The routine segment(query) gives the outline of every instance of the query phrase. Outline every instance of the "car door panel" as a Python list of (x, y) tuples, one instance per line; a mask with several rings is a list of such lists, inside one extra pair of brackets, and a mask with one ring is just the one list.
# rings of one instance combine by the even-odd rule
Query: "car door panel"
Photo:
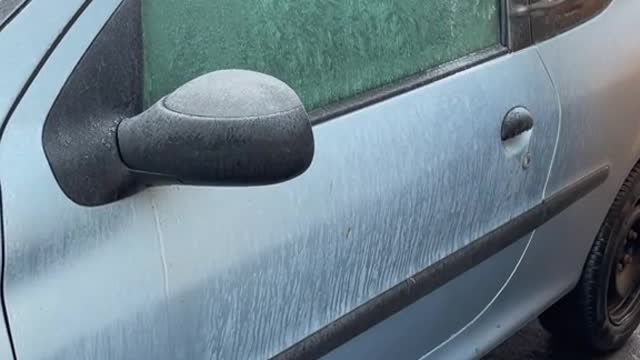
[[(287, 332), (276, 339), (279, 348), (291, 346), (290, 339), (300, 339), (462, 247), (538, 203), (548, 172), (542, 164), (549, 164), (553, 150), (542, 134), (550, 133), (553, 140), (557, 129), (554, 91), (536, 54), (531, 52), (505, 57), (412, 92), (315, 127), (316, 157), (308, 172), (290, 182), (272, 187), (237, 190), (190, 188), (164, 189), (158, 197), (159, 223), (165, 242), (170, 282), (176, 286), (201, 287), (207, 296), (193, 296), (175, 319), (189, 325), (200, 323), (193, 331), (215, 332), (212, 321), (201, 315), (219, 305), (215, 313), (242, 314), (249, 311), (241, 308), (264, 309), (247, 321), (253, 327), (286, 324)], [(529, 149), (537, 162), (530, 172), (522, 169), (521, 158), (507, 158), (498, 136), (503, 115), (522, 98), (530, 99), (530, 109), (542, 119)], [(501, 275), (488, 279), (480, 286), (497, 289), (510, 273), (517, 259), (503, 270)], [(224, 308), (214, 295), (220, 293), (231, 294), (233, 298), (245, 298), (250, 304), (231, 301)], [(492, 93), (488, 84), (498, 84), (512, 90), (500, 98), (480, 95)], [(220, 357), (240, 351), (246, 335), (223, 351)], [(210, 203), (230, 204), (209, 210), (207, 218), (194, 216)], [(487, 293), (485, 297), (477, 297), (467, 306), (485, 305), (494, 296)], [(236, 263), (245, 263), (240, 272), (227, 274)], [(190, 225), (189, 236), (185, 236), (183, 224), (187, 218)], [(501, 71), (512, 65), (519, 75)], [(469, 319), (460, 318), (455, 324), (461, 326)], [(260, 330), (252, 341), (259, 342)], [(257, 275), (246, 280), (245, 273)], [(528, 86), (517, 87), (520, 81)]]
[[(92, 2), (56, 48), (17, 106), (0, 143), (6, 245), (5, 299), (17, 355), (24, 359), (57, 358), (157, 358), (264, 358), (276, 355), (361, 306), (541, 203), (560, 123), (556, 92), (534, 48), (506, 55), (428, 85), (314, 126), (316, 156), (308, 172), (286, 183), (256, 188), (203, 188), (180, 186), (152, 189), (113, 204), (95, 208), (81, 207), (65, 197), (51, 172), (42, 145), (43, 121), (80, 58), (120, 2)], [(513, 270), (525, 246), (514, 245), (497, 261), (478, 271), (489, 275), (480, 283), (450, 285), (415, 305), (425, 321), (408, 327), (445, 322), (444, 313), (431, 312), (429, 307), (468, 286), (476, 295), (467, 299), (467, 308), (452, 318), (445, 330), (435, 330), (432, 341), (416, 342), (402, 356), (422, 355), (471, 321), (494, 297)], [(526, 106), (534, 116), (534, 126), (524, 148), (511, 155), (499, 137), (504, 114), (516, 106)], [(531, 162), (522, 167), (525, 154)], [(31, 346), (35, 338), (41, 345)]]
[[(10, 145), (13, 149), (6, 169), (29, 175), (18, 181), (30, 189), (28, 193), (4, 192), (3, 202), (15, 204), (15, 215), (30, 223), (19, 224), (14, 250), (23, 254), (7, 262), (4, 280), (9, 279), (8, 272), (15, 271), (17, 283), (4, 282), (5, 303), (15, 300), (9, 319), (16, 351), (23, 358), (126, 358), (129, 346), (101, 343), (111, 351), (105, 351), (94, 341), (102, 328), (124, 319), (144, 317), (143, 306), (162, 296), (162, 275), (160, 258), (147, 257), (150, 253), (158, 255), (157, 239), (153, 236), (155, 229), (151, 210), (144, 201), (130, 201), (117, 207), (90, 209), (71, 205), (64, 193), (50, 192), (46, 188), (57, 184), (46, 163), (30, 163), (32, 156), (44, 155), (39, 148), (25, 145), (41, 143), (43, 133), (36, 123), (28, 120), (16, 128), (17, 123), (8, 126), (0, 144), (11, 143), (9, 133), (18, 132), (25, 142)], [(51, 60), (45, 63), (24, 96), (26, 108), (15, 109), (28, 119), (35, 120), (45, 115), (79, 59), (93, 40), (101, 27), (117, 7), (120, 1), (102, 1), (91, 3), (78, 18), (59, 45), (62, 50), (53, 51)], [(164, 319), (141, 321), (128, 332), (120, 332), (133, 346), (143, 349), (150, 358), (160, 358), (166, 351), (152, 334), (166, 328)], [(20, 324), (29, 324), (33, 333), (23, 333)], [(32, 2), (31, 6), (48, 6), (49, 2)], [(8, 219), (3, 227), (14, 221)], [(15, 25), (13, 21), (5, 30)], [(134, 263), (136, 271), (131, 271)], [(133, 292), (136, 296), (126, 296)]]
[(602, 13), (579, 26), (537, 45), (538, 50), (557, 87), (562, 111), (558, 148), (546, 192), (547, 197), (578, 179), (591, 169), (605, 165), (611, 166), (609, 178), (598, 188), (537, 230), (523, 259), (513, 277), (498, 298), (476, 322), (446, 344), (433, 358), (438, 359), (465, 357), (470, 353), (466, 349), (479, 349), (479, 354), (484, 354), (512, 334), (521, 326), (532, 320), (575, 286), (579, 279), (588, 253), (605, 216), (624, 180), (640, 158), (640, 105), (637, 100), (637, 88), (640, 81), (640, 68), (637, 61), (640, 56), (640, 44), (630, 38), (637, 26), (637, 15), (640, 11), (640, 2), (613, 1)]
[[(418, 359), (436, 349), (461, 330), (484, 310), (508, 280), (512, 273), (505, 270), (515, 268), (523, 253), (530, 238), (529, 234), (466, 272), (382, 322), (374, 326), (326, 355), (323, 359), (329, 360), (338, 359)], [(482, 301), (468, 301), (471, 296)], [(467, 358), (466, 357), (444, 357), (447, 358)], [(457, 309), (453, 313), (450, 309)]]

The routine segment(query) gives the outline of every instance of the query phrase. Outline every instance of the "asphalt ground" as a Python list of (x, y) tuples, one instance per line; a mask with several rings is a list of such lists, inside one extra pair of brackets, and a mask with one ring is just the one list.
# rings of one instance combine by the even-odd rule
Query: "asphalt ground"
[(596, 355), (584, 351), (569, 344), (560, 342), (554, 339), (535, 321), (531, 323), (485, 357), (482, 360), (596, 360), (640, 360), (640, 330), (636, 331), (624, 348), (615, 353), (606, 355)]

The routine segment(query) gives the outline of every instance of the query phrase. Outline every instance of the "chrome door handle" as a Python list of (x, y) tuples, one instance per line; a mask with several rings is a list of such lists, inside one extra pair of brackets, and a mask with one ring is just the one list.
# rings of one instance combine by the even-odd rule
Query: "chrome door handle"
[(527, 16), (537, 12), (545, 12), (550, 10), (556, 7), (561, 5), (567, 1), (565, 0), (540, 0), (540, 1), (527, 5), (518, 5), (514, 6), (511, 10), (511, 15), (515, 17)]

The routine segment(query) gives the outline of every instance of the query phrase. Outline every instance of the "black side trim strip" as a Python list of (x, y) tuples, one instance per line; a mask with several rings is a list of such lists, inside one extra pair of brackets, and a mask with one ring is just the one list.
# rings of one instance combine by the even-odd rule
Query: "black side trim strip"
[(524, 213), (516, 217), (489, 233), (379, 295), (272, 358), (274, 360), (315, 359), (319, 358), (417, 301), (505, 248), (543, 224), (589, 193), (603, 183), (609, 177), (609, 166), (603, 166), (556, 193)]
[(312, 125), (317, 125), (332, 119), (360, 109), (412, 90), (444, 78), (456, 73), (470, 68), (508, 53), (508, 49), (500, 44), (454, 60), (428, 70), (392, 83), (385, 86), (379, 87), (339, 102), (314, 110), (309, 113)]

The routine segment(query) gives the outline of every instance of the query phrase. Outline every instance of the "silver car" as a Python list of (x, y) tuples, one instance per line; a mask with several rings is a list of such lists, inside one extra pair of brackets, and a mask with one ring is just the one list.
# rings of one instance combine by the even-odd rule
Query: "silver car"
[(478, 359), (537, 316), (554, 336), (603, 353), (621, 347), (640, 322), (640, 43), (640, 0), (187, 0), (0, 0), (0, 187), (2, 198), (2, 305), (0, 333), (0, 359), (328, 359)]

